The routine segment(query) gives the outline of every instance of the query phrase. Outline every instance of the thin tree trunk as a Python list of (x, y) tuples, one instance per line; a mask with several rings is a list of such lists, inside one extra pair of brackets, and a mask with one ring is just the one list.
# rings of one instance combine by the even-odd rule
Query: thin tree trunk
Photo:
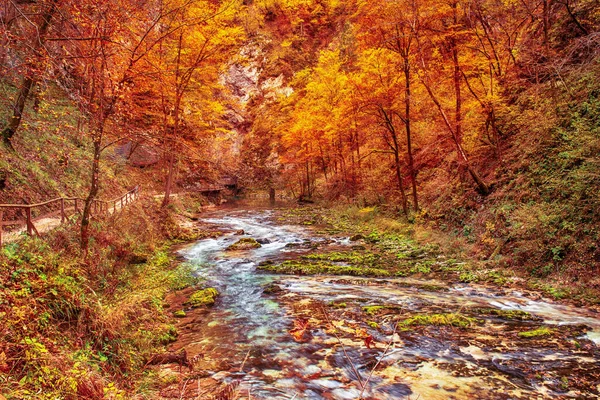
[(399, 188), (401, 195), (402, 206), (404, 215), (408, 217), (408, 210), (407, 199), (404, 187), (403, 182), (400, 165), (400, 158), (397, 150), (395, 150), (394, 153), (395, 169)]
[(92, 204), (98, 193), (99, 189), (99, 178), (101, 149), (102, 131), (98, 130), (94, 138), (93, 149), (94, 147), (91, 171), (91, 182), (90, 190), (86, 199), (85, 198), (81, 224), (81, 247), (86, 253), (89, 245), (89, 225), (90, 221)]
[(165, 183), (165, 193), (161, 207), (166, 207), (170, 202), (170, 197), (172, 190), (174, 176), (175, 166), (175, 156), (172, 151), (168, 155), (168, 168), (167, 175)]
[(408, 58), (405, 58), (404, 63), (405, 85), (405, 127), (407, 138), (407, 150), (409, 162), (409, 172), (412, 186), (413, 208), (415, 212), (419, 210), (417, 189), (415, 168), (414, 167), (414, 160), (412, 150), (411, 123), (411, 108), (410, 104), (411, 98), (410, 73), (410, 64)]
[(22, 82), (22, 85), (17, 96), (17, 99), (13, 107), (13, 113), (7, 126), (2, 130), (2, 141), (7, 148), (14, 151), (11, 140), (20, 125), (26, 101), (34, 84), (34, 80), (30, 77), (25, 77)]
[[(27, 70), (26, 74), (23, 78), (16, 100), (13, 106), (13, 112), (7, 125), (2, 131), (1, 135), (4, 145), (9, 149), (14, 151), (11, 140), (16, 133), (22, 121), (22, 117), (26, 102), (36, 82), (34, 75), (38, 73), (35, 69), (36, 61), (27, 63)], [(42, 17), (42, 22), (37, 31), (37, 37), (34, 43), (33, 48), (36, 58), (38, 58), (40, 49), (43, 47), (46, 35), (50, 26), (51, 20), (56, 10), (56, 0), (51, 2), (47, 11)]]
[(168, 159), (168, 169), (165, 181), (165, 192), (162, 204), (162, 207), (166, 207), (170, 202), (170, 197), (172, 189), (175, 167), (174, 142), (178, 133), (180, 108), (184, 90), (183, 85), (180, 81), (181, 74), (180, 70), (183, 35), (183, 31), (181, 31), (179, 37), (177, 59), (176, 57), (175, 82), (176, 85), (174, 111), (174, 120), (172, 134), (172, 140), (170, 143), (167, 136)]
[(271, 187), (269, 189), (269, 195), (270, 203), (271, 205), (275, 204), (276, 196), (276, 192), (275, 188)]

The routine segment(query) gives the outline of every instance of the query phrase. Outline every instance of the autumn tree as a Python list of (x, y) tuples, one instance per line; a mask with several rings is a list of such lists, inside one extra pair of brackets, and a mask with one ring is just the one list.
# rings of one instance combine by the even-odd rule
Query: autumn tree
[[(419, 49), (420, 69), (420, 79), (451, 137), (456, 148), (460, 164), (464, 166), (482, 194), (489, 195), (489, 188), (473, 166), (464, 146), (464, 139), (463, 78), (461, 73), (460, 54), (460, 45), (464, 32), (464, 27), (459, 20), (459, 2), (454, 0), (449, 3), (432, 4), (426, 9), (422, 6), (419, 11), (424, 21), (421, 30), (415, 32)], [(449, 75), (454, 99), (452, 107), (452, 118), (449, 117), (447, 106), (443, 104), (439, 94), (435, 90), (435, 86), (432, 78), (434, 69), (436, 77), (443, 76), (440, 72), (444, 71)]]
[[(241, 4), (236, 1), (226, 2), (192, 1), (184, 4), (178, 11), (178, 17), (169, 28), (171, 32), (153, 55), (149, 63), (149, 68), (155, 67), (157, 74), (160, 97), (164, 118), (163, 128), (167, 169), (165, 180), (165, 195), (162, 203), (164, 207), (169, 204), (173, 183), (177, 155), (182, 151), (180, 133), (187, 99), (192, 102), (204, 101), (205, 110), (216, 109), (218, 118), (219, 103), (212, 101), (219, 79), (219, 74), (244, 37), (243, 29), (236, 24)], [(214, 119), (216, 114), (205, 113), (201, 116), (203, 108), (197, 103), (193, 110), (199, 118)]]
[[(356, 22), (363, 28), (360, 37), (365, 45), (386, 49), (396, 54), (400, 62), (390, 65), (395, 74), (401, 74), (403, 78), (403, 89), (399, 89), (394, 93), (387, 93), (392, 97), (400, 96), (404, 104), (403, 110), (394, 110), (392, 117), (383, 115), (386, 124), (393, 132), (392, 136), (396, 136), (396, 128), (390, 120), (396, 117), (400, 120), (403, 126), (406, 139), (406, 151), (408, 168), (412, 191), (413, 209), (418, 210), (418, 195), (415, 163), (414, 159), (412, 125), (413, 119), (412, 110), (413, 72), (415, 61), (416, 33), (419, 29), (418, 6), (415, 0), (398, 0), (379, 3), (361, 3), (360, 16)], [(395, 153), (399, 153), (399, 147), (393, 144), (392, 149)], [(403, 196), (403, 205), (406, 214), (406, 200)]]
[(163, 24), (176, 17), (180, 5), (158, 1), (147, 4), (145, 8), (141, 8), (138, 3), (113, 0), (104, 2), (84, 2), (71, 5), (67, 12), (71, 19), (70, 23), (71, 29), (63, 32), (64, 40), (70, 46), (63, 46), (63, 57), (70, 60), (61, 71), (61, 80), (73, 98), (77, 100), (81, 112), (88, 118), (88, 128), (92, 146), (92, 161), (90, 171), (90, 188), (83, 207), (81, 227), (81, 246), (86, 250), (89, 240), (89, 227), (92, 205), (98, 194), (100, 187), (100, 161), (102, 152), (116, 141), (123, 133), (119, 125), (123, 115), (127, 114), (130, 110), (125, 109), (123, 100), (130, 95), (131, 89), (140, 73), (138, 66), (157, 45), (161, 43), (169, 32), (161, 29)]

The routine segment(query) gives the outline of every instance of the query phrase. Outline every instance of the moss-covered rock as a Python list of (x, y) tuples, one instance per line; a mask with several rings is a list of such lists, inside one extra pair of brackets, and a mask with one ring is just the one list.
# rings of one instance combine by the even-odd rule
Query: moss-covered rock
[(507, 310), (491, 308), (479, 308), (474, 310), (476, 313), (484, 315), (496, 316), (496, 317), (507, 320), (516, 320), (523, 321), (537, 319), (528, 312), (520, 310)]
[(340, 265), (327, 262), (319, 261), (314, 262), (305, 260), (288, 260), (279, 264), (263, 265), (256, 267), (261, 270), (283, 274), (312, 275), (320, 274), (335, 275), (368, 276), (391, 276), (390, 271), (378, 268), (362, 267), (358, 266)]
[(464, 315), (456, 313), (443, 313), (441, 314), (421, 314), (410, 317), (402, 322), (403, 326), (420, 325), (451, 326), (465, 328), (470, 326), (477, 321), (475, 318), (468, 317)]
[(379, 313), (379, 311), (386, 310), (397, 310), (401, 309), (401, 306), (393, 305), (371, 305), (369, 306), (364, 306), (363, 309), (364, 312), (369, 315), (374, 315)]
[(540, 328), (533, 330), (520, 332), (518, 335), (523, 338), (531, 338), (549, 336), (553, 334), (554, 332), (553, 330), (547, 327), (540, 327)]
[(213, 305), (217, 296), (219, 295), (218, 291), (214, 288), (207, 288), (205, 289), (199, 290), (194, 293), (185, 304), (190, 306), (193, 308), (197, 308), (203, 306)]
[(185, 311), (181, 310), (180, 310), (173, 312), (174, 317), (178, 318), (182, 318), (186, 317), (186, 315)]
[(260, 248), (262, 245), (257, 241), (253, 238), (242, 238), (235, 243), (226, 248), (231, 251), (238, 250), (247, 250), (251, 249)]

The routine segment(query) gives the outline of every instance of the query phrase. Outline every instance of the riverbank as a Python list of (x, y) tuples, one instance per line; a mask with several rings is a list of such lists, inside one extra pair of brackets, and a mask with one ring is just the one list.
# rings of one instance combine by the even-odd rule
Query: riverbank
[[(577, 306), (586, 306), (600, 311), (600, 289), (565, 273), (561, 276), (543, 277), (518, 266), (507, 266), (501, 256), (479, 254), (476, 246), (466, 238), (452, 234), (442, 232), (417, 217), (416, 221), (408, 222), (393, 218), (390, 214), (373, 207), (362, 207), (343, 205), (323, 208), (308, 207), (292, 208), (283, 212), (279, 218), (280, 222), (297, 224), (317, 228), (316, 232), (341, 234), (358, 239), (356, 244), (365, 246), (380, 252), (394, 253), (394, 245), (402, 250), (409, 250), (404, 259), (398, 259), (392, 255), (391, 263), (400, 264), (398, 271), (390, 271), (392, 275), (427, 277), (453, 282), (476, 283), (505, 288), (510, 288), (538, 293), (538, 297), (542, 296)], [(389, 264), (390, 260), (384, 257), (369, 266), (374, 267), (380, 262)]]

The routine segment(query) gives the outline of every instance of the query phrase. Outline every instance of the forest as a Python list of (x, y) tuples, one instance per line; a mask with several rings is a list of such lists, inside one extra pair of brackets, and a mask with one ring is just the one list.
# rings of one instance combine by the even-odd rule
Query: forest
[[(599, 395), (600, 274), (600, 3), (591, 0), (0, 0), (0, 399), (281, 399), (553, 398), (590, 398)], [(471, 349), (447, 361), (433, 349)], [(482, 339), (490, 326), (499, 327), (495, 341)], [(449, 341), (435, 345), (430, 340), (446, 335)], [(411, 300), (410, 305), (393, 303), (398, 296)], [(312, 348), (324, 358), (303, 354)]]

